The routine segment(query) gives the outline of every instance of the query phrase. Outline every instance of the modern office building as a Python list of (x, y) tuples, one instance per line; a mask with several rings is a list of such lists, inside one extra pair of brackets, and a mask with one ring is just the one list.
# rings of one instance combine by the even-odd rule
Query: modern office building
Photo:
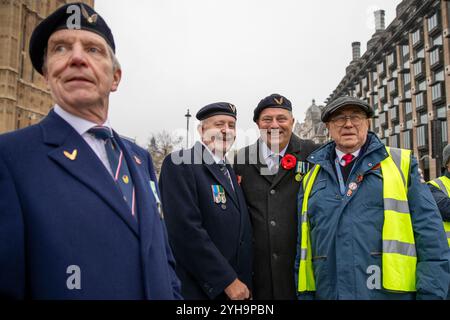
[(367, 50), (361, 57), (360, 42), (353, 42), (353, 60), (347, 68), (345, 76), (327, 100), (329, 102), (343, 95), (351, 95), (365, 100), (375, 108), (376, 116), (372, 123), (372, 130), (376, 132), (386, 145), (411, 149), (417, 157), (427, 180), (440, 175), (442, 164), (442, 149), (449, 141), (448, 125), (450, 118), (450, 82), (450, 1), (440, 0), (404, 0), (397, 6), (395, 19), (385, 28), (384, 11), (380, 10), (375, 13), (376, 23), (376, 31), (367, 44)]

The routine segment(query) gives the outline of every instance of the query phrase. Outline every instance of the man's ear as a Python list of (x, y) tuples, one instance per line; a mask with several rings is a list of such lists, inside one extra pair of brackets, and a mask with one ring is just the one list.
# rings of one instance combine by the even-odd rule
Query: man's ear
[(111, 92), (113, 92), (117, 91), (120, 81), (121, 81), (122, 73), (121, 69), (118, 69), (114, 71), (113, 78), (113, 82), (111, 88)]

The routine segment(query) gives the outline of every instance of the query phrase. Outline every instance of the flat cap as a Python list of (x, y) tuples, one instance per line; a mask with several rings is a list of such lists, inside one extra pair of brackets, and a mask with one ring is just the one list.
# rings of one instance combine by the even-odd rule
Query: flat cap
[(85, 4), (79, 2), (77, 3), (69, 3), (59, 8), (41, 22), (34, 30), (30, 38), (29, 53), (34, 68), (41, 74), (43, 74), (42, 70), (44, 58), (44, 52), (47, 47), (50, 36), (55, 32), (62, 29), (81, 30), (85, 30), (93, 32), (103, 37), (115, 53), (115, 44), (113, 36), (110, 29), (102, 17), (92, 8)]
[(236, 108), (233, 104), (224, 102), (219, 102), (217, 103), (213, 103), (206, 106), (202, 108), (197, 112), (196, 117), (200, 121), (216, 115), (226, 115), (234, 117), (236, 120), (237, 112)]
[(280, 108), (285, 109), (289, 111), (292, 111), (292, 105), (290, 101), (285, 97), (279, 94), (271, 94), (271, 95), (261, 100), (257, 106), (254, 111), (253, 121), (256, 122), (258, 119), (262, 111), (267, 108)]
[(340, 97), (330, 103), (326, 106), (322, 112), (321, 117), (322, 122), (328, 122), (332, 114), (344, 107), (349, 106), (356, 106), (363, 110), (369, 118), (373, 117), (374, 113), (373, 109), (363, 100), (348, 96), (343, 96), (345, 97)]

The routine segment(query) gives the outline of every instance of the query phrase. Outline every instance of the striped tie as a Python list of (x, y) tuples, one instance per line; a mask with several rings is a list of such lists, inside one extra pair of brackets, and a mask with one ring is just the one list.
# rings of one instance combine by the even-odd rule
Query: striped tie
[(133, 216), (136, 218), (135, 194), (135, 190), (127, 164), (122, 151), (119, 146), (111, 131), (108, 127), (96, 126), (87, 131), (98, 139), (104, 141), (108, 159), (113, 175), (115, 181), (123, 195), (125, 201), (129, 207)]

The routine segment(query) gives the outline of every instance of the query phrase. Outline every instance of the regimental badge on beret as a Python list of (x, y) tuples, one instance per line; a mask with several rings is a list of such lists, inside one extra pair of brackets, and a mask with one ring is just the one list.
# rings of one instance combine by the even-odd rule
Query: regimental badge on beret
[(96, 24), (98, 17), (98, 15), (96, 13), (91, 15), (89, 15), (86, 9), (82, 3), (81, 6), (81, 11), (83, 16), (87, 21), (90, 24)]
[(279, 105), (283, 105), (283, 97), (278, 98), (280, 99), (274, 98), (275, 103)]
[(236, 114), (236, 108), (233, 104), (229, 104), (230, 108), (234, 114), (235, 112)]

